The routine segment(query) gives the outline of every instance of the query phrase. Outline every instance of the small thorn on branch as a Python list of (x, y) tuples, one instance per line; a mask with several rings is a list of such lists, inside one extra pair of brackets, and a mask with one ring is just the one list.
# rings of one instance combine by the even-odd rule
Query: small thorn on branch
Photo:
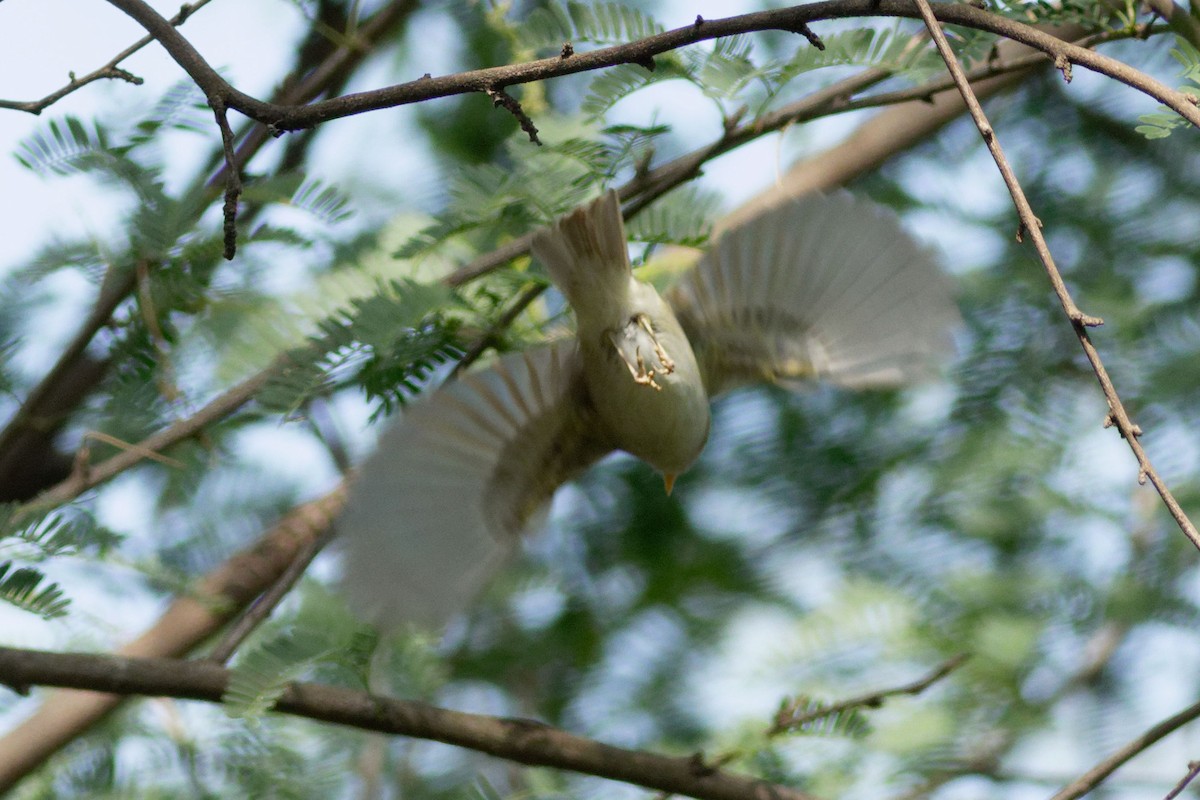
[(1101, 426), (1106, 429), (1112, 427), (1115, 423), (1114, 417), (1110, 411), (1105, 417)]
[[(1028, 229), (1023, 219), (1016, 232), (1015, 239), (1018, 243), (1023, 243), (1026, 233), (1028, 233)], [(1035, 215), (1034, 220), (1039, 230), (1044, 228), (1042, 221), (1037, 217)]]
[(812, 31), (806, 23), (800, 22), (793, 26), (786, 29), (792, 32), (804, 36), (811, 45), (820, 51), (824, 51), (826, 46), (819, 36)]
[(695, 19), (694, 24), (694, 28), (699, 28), (704, 24), (704, 20), (702, 16), (698, 14)]
[(1054, 63), (1054, 67), (1062, 73), (1064, 82), (1069, 83), (1072, 81), (1072, 66), (1071, 62), (1066, 55), (1060, 53), (1055, 58)]
[(531, 118), (526, 114), (518, 101), (501, 88), (490, 88), (485, 91), (493, 103), (494, 107), (502, 107), (513, 115), (518, 121), (522, 130), (529, 136), (530, 141), (540, 146), (543, 144), (538, 137), (538, 129), (534, 124)]
[(560, 58), (564, 60), (571, 58), (575, 53), (573, 45), (570, 41), (565, 41), (562, 45), (560, 52)]

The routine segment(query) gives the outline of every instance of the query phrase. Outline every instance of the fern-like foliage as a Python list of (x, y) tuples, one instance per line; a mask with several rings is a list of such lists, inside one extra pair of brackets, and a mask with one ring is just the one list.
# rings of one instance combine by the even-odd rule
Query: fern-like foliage
[(450, 184), (448, 207), (433, 224), (411, 239), (394, 254), (399, 259), (425, 258), (450, 240), (467, 236), (478, 249), (490, 249), (505, 238), (522, 234), (581, 204), (595, 193), (595, 187), (602, 177), (585, 157), (586, 150), (578, 147), (561, 151), (553, 148), (544, 153), (530, 154), (528, 147), (510, 148), (513, 166), (505, 168), (492, 164), (469, 167), (459, 171)]
[(559, 49), (565, 42), (587, 42), (597, 44), (617, 44), (644, 38), (662, 32), (666, 29), (644, 11), (616, 2), (585, 3), (581, 2), (569, 2), (564, 5), (559, 3), (550, 3), (545, 7), (534, 10), (517, 28), (517, 40), (521, 46), (536, 50), (547, 48)]
[[(1200, 52), (1190, 43), (1181, 37), (1176, 37), (1175, 46), (1170, 53), (1181, 65), (1181, 77), (1186, 83), (1179, 90), (1200, 101)], [(1189, 122), (1174, 111), (1164, 106), (1160, 106), (1160, 111), (1142, 115), (1138, 118), (1142, 124), (1136, 127), (1136, 131), (1149, 139), (1158, 139), (1167, 137), (1177, 128), (1190, 126)]]
[(108, 150), (108, 132), (99, 125), (89, 125), (75, 117), (69, 116), (59, 120), (50, 120), (45, 127), (33, 133), (18, 145), (15, 157), (22, 166), (40, 174), (69, 175), (81, 170), (80, 162), (85, 156)]
[(259, 640), (239, 654), (223, 699), (228, 713), (233, 716), (254, 719), (268, 711), (291, 681), (310, 678), (329, 683), (366, 687), (370, 662), (378, 643), (377, 634), (351, 616), (337, 597), (314, 583), (304, 582), (300, 588), (301, 605), (280, 621), (272, 621), (259, 632)]
[(15, 568), (12, 561), (0, 562), (0, 601), (6, 602), (16, 607), (47, 619), (64, 616), (69, 602), (60, 586), (56, 583), (46, 583), (44, 575), (37, 569), (30, 567)]
[[(806, 695), (802, 695), (782, 701), (780, 709), (780, 724), (789, 734), (860, 739), (864, 737), (871, 731), (866, 715), (859, 708), (843, 709), (832, 709), (826, 704)], [(788, 720), (796, 720), (795, 724)]]
[(650, 244), (672, 244), (693, 247), (700, 247), (707, 243), (713, 216), (720, 206), (720, 199), (713, 193), (704, 191), (692, 186), (688, 186), (660, 198), (631, 220), (626, 229), (632, 239)]
[(308, 626), (284, 631), (248, 651), (234, 669), (222, 699), (229, 715), (252, 719), (268, 712), (282, 694), (288, 683), (299, 679), (311, 670), (314, 665), (333, 656), (341, 643), (339, 636), (331, 636), (331, 630)]
[(69, 602), (62, 588), (56, 583), (47, 583), (44, 574), (34, 564), (58, 556), (73, 555), (88, 551), (102, 555), (120, 541), (120, 536), (98, 524), (90, 514), (74, 509), (19, 515), (20, 506), (16, 504), (1, 504), (0, 510), (0, 601), (48, 619), (65, 615)]
[(289, 366), (277, 374), (257, 399), (267, 409), (293, 413), (312, 398), (352, 384), (361, 386), (371, 398), (380, 398), (388, 411), (419, 389), (418, 383), (435, 368), (460, 354), (454, 320), (442, 313), (456, 298), (445, 286), (420, 284), (412, 281), (395, 281), (381, 285), (375, 294), (354, 300), (348, 307), (318, 323), (319, 330), (305, 346), (289, 351)]

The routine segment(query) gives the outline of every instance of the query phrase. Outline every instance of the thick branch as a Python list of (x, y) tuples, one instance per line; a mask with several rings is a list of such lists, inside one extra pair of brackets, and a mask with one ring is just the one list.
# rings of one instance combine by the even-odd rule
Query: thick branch
[[(467, 93), (486, 93), (494, 89), (624, 64), (649, 64), (655, 56), (698, 42), (726, 36), (768, 30), (800, 31), (811, 22), (841, 18), (877, 16), (920, 18), (919, 8), (913, 0), (828, 0), (792, 8), (758, 12), (689, 25), (626, 44), (519, 64), (475, 70), (446, 76), (422, 78), (406, 83), (301, 106), (279, 105), (260, 101), (230, 86), (168, 21), (141, 0), (108, 0), (144, 26), (212, 100), (221, 99), (227, 105), (280, 131), (301, 129), (349, 115)], [(939, 3), (933, 14), (942, 22), (994, 33), (1114, 78), (1152, 96), (1200, 128), (1200, 109), (1185, 95), (1114, 59), (1068, 43), (1038, 29), (967, 5)]]
[[(530, 720), (484, 716), (443, 709), (418, 702), (382, 697), (340, 688), (308, 683), (290, 684), (276, 704), (276, 711), (321, 721), (452, 744), (527, 765), (554, 767), (707, 800), (812, 800), (811, 796), (794, 789), (704, 767), (691, 757), (671, 757), (611, 746)], [(19, 688), (47, 685), (125, 695), (163, 696), (220, 703), (231, 672), (212, 663), (85, 654), (64, 654), (0, 647), (0, 682)]]
[[(314, 542), (341, 508), (346, 494), (340, 488), (323, 497), (297, 507), (250, 546), (238, 552), (201, 579), (190, 592), (175, 599), (154, 625), (119, 650), (121, 656), (183, 656), (217, 631), (275, 581)], [(0, 797), (63, 746), (101, 720), (124, 700), (120, 696), (64, 690), (52, 693), (34, 714), (0, 738)]]

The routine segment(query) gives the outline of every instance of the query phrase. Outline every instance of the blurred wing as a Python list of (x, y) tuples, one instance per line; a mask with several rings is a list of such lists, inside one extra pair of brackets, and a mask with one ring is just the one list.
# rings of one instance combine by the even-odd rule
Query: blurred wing
[(550, 499), (558, 486), (613, 449), (601, 433), (585, 391), (575, 342), (569, 341), (506, 356), (493, 365), (458, 380), (411, 407), (381, 439), (376, 453), (363, 465), (338, 526), (343, 548), (346, 590), (353, 604), (378, 622), (390, 626), (406, 621), (437, 628), (468, 604), (517, 545), (522, 534)]
[(931, 253), (908, 236), (895, 216), (873, 203), (840, 192), (829, 196), (811, 195), (780, 205), (725, 232), (696, 266), (667, 295), (697, 354), (710, 396), (751, 382), (770, 381), (796, 388), (815, 377), (853, 388), (896, 385), (924, 376), (950, 351), (950, 331), (959, 319), (947, 279), (940, 271)]

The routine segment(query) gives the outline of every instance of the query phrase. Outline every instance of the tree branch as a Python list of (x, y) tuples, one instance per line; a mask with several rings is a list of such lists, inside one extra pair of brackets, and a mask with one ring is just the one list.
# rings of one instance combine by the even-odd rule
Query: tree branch
[[(327, 527), (344, 504), (345, 491), (338, 489), (319, 499), (297, 506), (249, 547), (236, 553), (197, 582), (192, 591), (175, 599), (154, 625), (119, 650), (121, 656), (183, 656), (220, 629), (276, 580)], [(124, 700), (118, 696), (65, 690), (52, 693), (33, 714), (0, 739), (0, 796), (62, 747), (105, 717)]]
[(1098, 380), (1110, 409), (1103, 426), (1115, 425), (1132, 450), (1139, 465), (1139, 483), (1151, 482), (1184, 535), (1200, 551), (1200, 534), (1150, 462), (1138, 439), (1143, 432), (1129, 417), (1086, 329), (1100, 325), (1104, 321), (1084, 314), (1076, 305), (1063, 280), (1041, 231), (1041, 224), (1035, 215), (999, 143), (998, 139), (952, 51), (930, 5), (927, 0), (917, 0), (927, 27), (963, 98), (971, 115), (996, 163), (1016, 207), (1021, 223), (1017, 240), (1025, 233), (1029, 235), (1054, 289)]
[(1087, 794), (1093, 790), (1119, 767), (1169, 734), (1200, 716), (1200, 703), (1196, 703), (1173, 716), (1155, 725), (1122, 747), (1054, 795), (1050, 800), (1075, 800)]
[[(624, 64), (646, 65), (657, 55), (705, 40), (767, 30), (799, 31), (812, 22), (831, 19), (878, 16), (919, 18), (920, 10), (912, 0), (826, 0), (797, 7), (758, 12), (692, 24), (626, 44), (519, 64), (475, 70), (446, 76), (431, 77), (300, 106), (281, 105), (260, 101), (231, 86), (210, 66), (193, 46), (165, 19), (142, 0), (108, 0), (146, 28), (213, 101), (217, 99), (278, 131), (297, 130), (354, 114), (461, 94), (486, 93), (490, 90)], [(1188, 96), (1116, 60), (1068, 43), (1028, 25), (963, 4), (939, 4), (934, 16), (943, 22), (994, 33), (1116, 79), (1151, 96), (1200, 128), (1200, 111)]]
[[(64, 480), (70, 470), (71, 459), (55, 451), (52, 436), (104, 376), (108, 362), (88, 358), (87, 349), (97, 333), (108, 323), (114, 311), (134, 289), (138, 271), (149, 271), (154, 265), (146, 264), (127, 271), (123, 265), (113, 265), (102, 285), (94, 308), (48, 374), (30, 392), (0, 434), (0, 498), (23, 501)], [(357, 29), (354, 41), (337, 47), (330, 52), (306, 48), (275, 97), (282, 102), (307, 102), (332, 85), (340, 85), (346, 74), (414, 8), (416, 0), (394, 0), (377, 11)], [(241, 169), (266, 142), (265, 127), (256, 125), (238, 147), (234, 167)], [(209, 1), (205, 0), (185, 7), (171, 22), (180, 21)], [(226, 169), (220, 169), (211, 185), (229, 188)], [(154, 39), (150, 37), (119, 55), (114, 64)], [(225, 141), (219, 152), (227, 159)], [(318, 58), (315, 64), (305, 59)]]
[[(707, 800), (813, 800), (812, 796), (790, 788), (702, 766), (692, 757), (672, 757), (611, 746), (530, 720), (485, 716), (442, 709), (419, 702), (376, 696), (346, 689), (309, 683), (292, 683), (285, 690), (273, 709), (279, 712), (366, 730), (407, 736), (455, 745), (527, 765), (564, 769)], [(116, 694), (170, 697), (219, 703), (232, 673), (212, 663), (74, 653), (56, 653), (0, 647), (0, 683), (19, 688), (38, 684)]]
[(813, 708), (808, 708), (806, 703), (790, 703), (778, 711), (771, 727), (767, 732), (768, 737), (775, 736), (789, 730), (794, 730), (810, 722), (859, 708), (878, 708), (890, 697), (920, 694), (937, 682), (943, 679), (968, 659), (967, 654), (960, 654), (944, 662), (922, 678), (900, 686), (871, 692)]
[[(119, 67), (120, 63), (150, 43), (155, 41), (155, 37), (149, 35), (142, 38), (129, 47), (119, 53), (104, 65), (81, 77), (77, 77), (72, 72), (68, 84), (36, 101), (22, 101), (0, 100), (0, 109), (8, 109), (22, 111), (37, 115), (53, 104), (85, 86), (100, 80), (122, 80), (135, 85), (142, 85), (143, 79)], [(168, 21), (173, 26), (180, 26), (197, 11), (208, 4), (212, 0), (197, 0), (191, 3), (184, 3), (177, 14)]]

